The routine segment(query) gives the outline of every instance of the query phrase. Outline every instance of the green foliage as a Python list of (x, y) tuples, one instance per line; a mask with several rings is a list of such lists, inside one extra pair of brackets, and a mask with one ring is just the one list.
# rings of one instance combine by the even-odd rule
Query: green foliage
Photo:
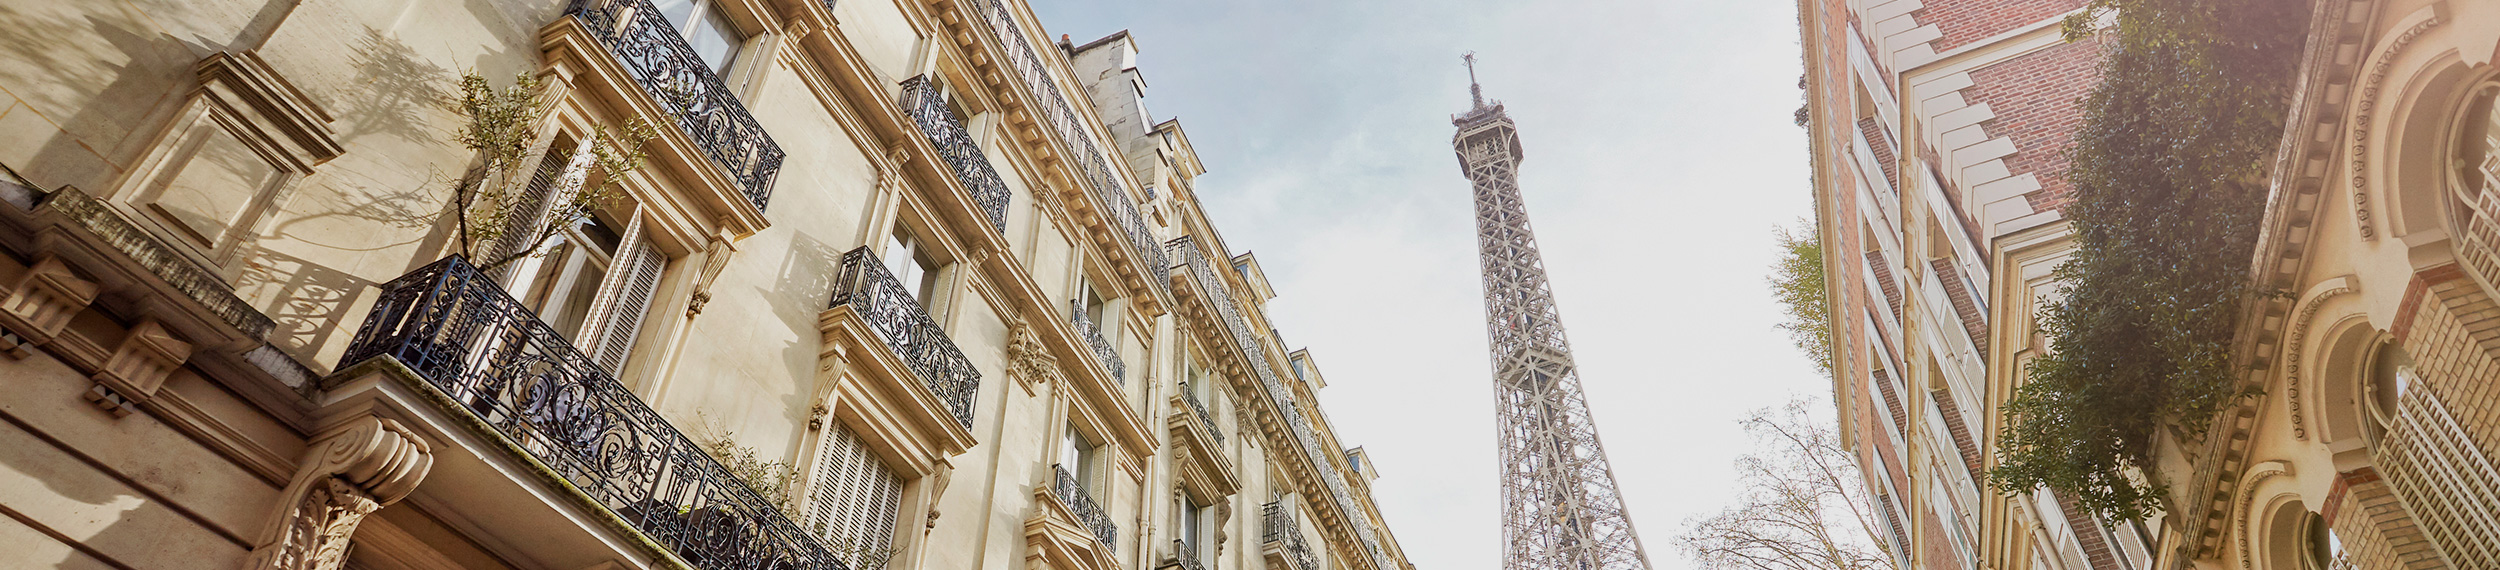
[(724, 428), (704, 414), (698, 412), (698, 419), (704, 433), (700, 439), (707, 453), (755, 492), (790, 517), (798, 517), (798, 505), (794, 498), (799, 480), (795, 468), (787, 462), (762, 459), (756, 450), (736, 442), (734, 432)]
[(2157, 435), (2170, 424), (2198, 434), (2219, 410), (2250, 394), (2236, 386), (2229, 347), (2243, 302), (2256, 291), (2247, 275), (2262, 214), (2266, 165), (2279, 142), (2292, 71), (2298, 56), (2307, 3), (2276, 0), (2095, 0), (2065, 24), (2070, 40), (2104, 42), (2101, 82), (2086, 99), (2068, 176), (2075, 200), (2063, 210), (2075, 233), (2076, 251), (2055, 274), (2067, 287), (2043, 312), (2042, 325), (2053, 351), (2036, 360), (2006, 406), (2009, 422), (2001, 434), (2001, 465), (1990, 472), (1991, 485), (2003, 493), (2025, 492), (2042, 486), (2073, 495), (2082, 507), (2113, 519), (2140, 519), (2162, 509), (2166, 489), (2149, 469)]
[(615, 182), (640, 167), (647, 156), (643, 146), (657, 134), (650, 124), (636, 120), (619, 129), (594, 127), (587, 137), (592, 172), (584, 178), (599, 182), (582, 185), (544, 212), (545, 222), (524, 242), (530, 245), (500, 259), (474, 260), (474, 246), (498, 239), (521, 222), (542, 212), (522, 210), (535, 204), (519, 204), (514, 200), (529, 182), (522, 168), (533, 149), (541, 145), (543, 121), (548, 111), (540, 81), (526, 73), (516, 75), (512, 84), (498, 90), (484, 77), (471, 72), (460, 77), (454, 109), (468, 120), (454, 135), (454, 141), (480, 154), (480, 165), (452, 184), (461, 250), (483, 269), (494, 269), (530, 253), (562, 229), (581, 222), (623, 193)]
[(1799, 349), (1812, 359), (1820, 371), (1827, 376), (1831, 373), (1832, 343), (1829, 325), (1829, 299), (1826, 293), (1826, 275), (1823, 246), (1813, 224), (1800, 219), (1798, 229), (1778, 228), (1774, 230), (1781, 256), (1768, 279), (1774, 296), (1783, 306), (1788, 319), (1776, 326), (1788, 334)]

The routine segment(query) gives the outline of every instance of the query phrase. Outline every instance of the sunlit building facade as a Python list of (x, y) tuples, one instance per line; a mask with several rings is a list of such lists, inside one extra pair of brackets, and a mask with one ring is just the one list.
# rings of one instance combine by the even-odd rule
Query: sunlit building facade
[(2204, 426), (2181, 426), (2158, 439), (2150, 477), (2168, 484), (2167, 509), (2143, 521), (2096, 520), (2049, 491), (2004, 495), (1970, 485), (1992, 463), (2001, 403), (2041, 345), (2034, 316), (2057, 290), (2048, 273), (2070, 248), (2057, 212), (2065, 200), (2057, 153), (2079, 118), (2072, 101), (2091, 87), (2097, 44), (2059, 42), (2055, 21), (2082, 2), (1804, 2), (1808, 106), (1798, 117), (1813, 131), (1820, 216), (1831, 279), (1840, 409), (1894, 543), (1908, 567), (2270, 570), (2499, 568), (2500, 428), (2500, 260), (2500, 72), (2493, 69), (2500, 7), (2474, 2), (2313, 0), (2278, 154), (2265, 167), (2269, 192), (2258, 247), (2248, 259), (2259, 295), (2246, 306), (2232, 350), (2244, 387), (2254, 392)]
[[(1052, 40), (1022, 0), (485, 0), (462, 3), (348, 0), (327, 2), (9, 3), (0, 6), (0, 203), (0, 499), (0, 567), (133, 568), (1085, 570), (1411, 570), (1370, 493), (1379, 470), (1335, 434), (1317, 402), (1324, 376), (1309, 354), (1283, 345), (1263, 308), (1274, 294), (1250, 254), (1229, 250), (1191, 183), (1204, 169), (1180, 124), (1147, 113), (1134, 43), (1125, 32), (1082, 45)], [(528, 124), (505, 232), (461, 254), (463, 214), (452, 189), (487, 160), (458, 139), (469, 123), (454, 104), (464, 72), (504, 85), (520, 74), (542, 83), (543, 118)], [(606, 175), (595, 141), (638, 122), (654, 127), (643, 164)], [(577, 217), (561, 213), (586, 188), (614, 189)]]
[(1806, 102), (1796, 119), (1810, 134), (1820, 242), (1824, 248), (1834, 345), (1834, 395), (1845, 440), (1856, 455), (1878, 521), (1877, 538), (1901, 569), (2131, 570), (2145, 568), (2164, 544), (2145, 524), (2104, 520), (2072, 507), (2071, 499), (2045, 490), (2007, 495), (1986, 486), (2004, 404), (2026, 361), (2043, 350), (2032, 319), (2055, 286), (2048, 274), (2072, 248), (2060, 210), (2069, 200), (2063, 154), (2081, 114), (2077, 100), (2095, 84), (2100, 45), (2063, 41), (2059, 21), (2085, 4), (2082, 0), (1804, 0), (1799, 2), (1806, 74), (1799, 82)]

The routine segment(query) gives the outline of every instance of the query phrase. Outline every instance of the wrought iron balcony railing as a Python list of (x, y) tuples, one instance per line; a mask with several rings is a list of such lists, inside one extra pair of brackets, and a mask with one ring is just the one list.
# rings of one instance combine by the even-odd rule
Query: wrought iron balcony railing
[(393, 356), (456, 404), (453, 412), (473, 416), (655, 543), (703, 570), (794, 569), (847, 570), (830, 550), (730, 472), (485, 275), (455, 255), (382, 285), (382, 294), (341, 362), (353, 363), (380, 356)]
[(945, 102), (943, 97), (924, 74), (904, 81), (902, 100), (904, 108), (972, 196), (993, 227), (1002, 232), (1011, 192), (965, 127), (962, 121)]
[(1181, 384), (1181, 392), (1186, 403), (1193, 412), (1199, 422), (1212, 437), (1214, 443), (1220, 446), (1224, 441), (1224, 435), (1217, 426), (1207, 408), (1195, 394), (1190, 384), (1185, 382)]
[(1055, 476), (1053, 493), (1078, 518), (1077, 522), (1088, 529), (1106, 550), (1116, 550), (1118, 526), (1092, 499), (1081, 483), (1062, 465), (1054, 464), (1052, 468)]
[(1285, 558), (1295, 570), (1318, 570), (1318, 560), (1304, 539), (1298, 524), (1280, 501), (1264, 504), (1264, 542), (1283, 552)]
[(865, 245), (843, 255), (830, 306), (849, 305), (945, 406), (961, 425), (970, 429), (980, 374), (910, 290), (891, 275)]
[(573, 0), (566, 13), (578, 18), (585, 27), (711, 160), (724, 167), (746, 198), (760, 212), (767, 206), (773, 183), (786, 155), (670, 22), (647, 0)]
[[(1144, 266), (1140, 273), (1170, 266), (1147, 225), (1092, 137), (1089, 130), (1059, 89), (1034, 46), (1023, 33), (1005, 3), (998, 0), (964, 0), (1004, 49), (1007, 66), (1040, 103), (1037, 113), (1065, 145), (1068, 155), (1091, 192), (1109, 210), (1101, 214), (1119, 229), (1129, 249)], [(1164, 284), (1148, 275), (1150, 286), (1161, 289)]]
[(1175, 539), (1174, 544), (1174, 553), (1173, 562), (1182, 570), (1204, 570), (1204, 565), (1200, 558), (1196, 547), (1187, 540)]
[[(1232, 347), (1259, 381), (1259, 393), (1277, 410), (1301, 454), (1317, 473), (1329, 492), (1328, 503), (1345, 517), (1362, 517), (1364, 511), (1358, 508), (1340, 472), (1336, 469), (1316, 432), (1299, 408), (1291, 388), (1282, 382), (1270, 363), (1267, 351), (1230, 293), (1225, 281), (1200, 245), (1186, 235), (1166, 244), (1180, 261), (1172, 270), (1186, 272), (1207, 288), (1208, 301), (1229, 333)], [(1368, 524), (1350, 524), (1357, 539), (1366, 543), (1378, 542)], [(1386, 570), (1399, 567), (1375, 551), (1368, 559), (1376, 570)]]
[(1099, 327), (1088, 314), (1082, 300), (1072, 301), (1071, 324), (1088, 344), (1096, 357), (1100, 359), (1115, 379), (1125, 385), (1125, 364), (1119, 355), (1115, 346), (1105, 338)]

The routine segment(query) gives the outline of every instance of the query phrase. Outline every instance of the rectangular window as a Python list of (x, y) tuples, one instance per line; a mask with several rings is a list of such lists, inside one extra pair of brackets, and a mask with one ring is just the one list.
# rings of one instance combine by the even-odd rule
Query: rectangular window
[(1205, 549), (1202, 544), (1205, 529), (1206, 509), (1184, 498), (1182, 502), (1182, 511), (1180, 518), (1179, 540), (1182, 546), (1182, 553), (1193, 558), (1200, 556)]
[(1090, 485), (1093, 473), (1091, 467), (1094, 448), (1090, 441), (1072, 425), (1065, 434), (1059, 464), (1077, 479), (1079, 485), (1091, 492)]
[(746, 39), (726, 17), (712, 0), (654, 0), (654, 5), (670, 23), (683, 33), (686, 41), (711, 69), (715, 75), (724, 75), (734, 61), (738, 51)]
[(931, 304), (935, 293), (937, 266), (924, 251), (925, 245), (906, 229), (898, 224), (894, 232), (890, 237), (884, 261), (889, 271), (925, 308)]
[(829, 427), (820, 448), (814, 484), (810, 489), (805, 513), (808, 528), (853, 569), (883, 568), (890, 554), (902, 495), (902, 480), (847, 427), (836, 424)]

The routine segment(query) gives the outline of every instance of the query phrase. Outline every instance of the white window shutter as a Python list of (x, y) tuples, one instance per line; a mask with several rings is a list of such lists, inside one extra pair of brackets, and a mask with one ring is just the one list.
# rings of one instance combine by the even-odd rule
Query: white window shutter
[(837, 424), (829, 426), (820, 450), (815, 481), (809, 494), (806, 514), (810, 530), (825, 540), (850, 567), (857, 569), (881, 568), (889, 551), (898, 521), (902, 484), (900, 478), (848, 428)]
[(620, 372), (634, 343), (666, 262), (666, 255), (645, 240), (634, 245), (628, 253), (630, 261), (612, 265), (610, 270), (618, 272), (622, 281), (613, 298), (614, 304), (603, 322), (601, 333), (593, 338), (598, 343), (595, 357), (601, 367), (612, 375)]
[[(515, 201), (508, 205), (507, 224), (502, 233), (477, 251), (482, 257), (470, 260), (480, 265), (523, 252), (546, 222), (545, 217), (559, 189), (567, 185), (568, 172), (574, 170), (577, 162), (584, 169), (588, 164), (575, 158), (587, 158), (590, 153), (578, 153), (570, 146), (554, 145), (542, 157), (527, 185), (512, 197)], [(508, 282), (517, 263), (496, 268), (494, 277), (499, 281)]]

